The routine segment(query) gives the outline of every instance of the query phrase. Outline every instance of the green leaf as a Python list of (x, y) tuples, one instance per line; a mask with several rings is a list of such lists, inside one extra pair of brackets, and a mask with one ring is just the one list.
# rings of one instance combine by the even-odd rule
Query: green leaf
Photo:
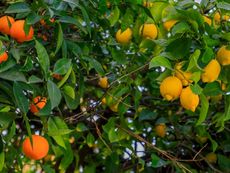
[(193, 54), (190, 56), (189, 60), (189, 64), (186, 71), (197, 71), (197, 69), (200, 70), (201, 70), (201, 69), (198, 64), (197, 62), (199, 58), (201, 52), (198, 48), (197, 50), (195, 50)]
[(23, 113), (27, 113), (29, 108), (29, 101), (27, 97), (25, 96), (22, 85), (18, 82), (14, 82), (13, 87), (13, 91), (17, 105), (19, 108)]
[(190, 31), (190, 26), (185, 22), (181, 22), (177, 24), (172, 28), (172, 35), (180, 34), (184, 33), (188, 31)]
[(224, 2), (218, 2), (217, 4), (217, 8), (224, 9), (224, 10), (228, 10), (229, 12), (230, 8), (230, 3)]
[(216, 96), (220, 94), (222, 94), (221, 88), (219, 82), (215, 81), (217, 82), (207, 83), (203, 90), (203, 93), (207, 96)]
[(4, 152), (3, 151), (3, 142), (1, 134), (0, 136), (0, 153)]
[(222, 171), (226, 172), (230, 172), (230, 159), (227, 157), (223, 155), (219, 154), (218, 155), (218, 164), (220, 167)]
[(47, 85), (48, 94), (51, 101), (51, 106), (52, 110), (53, 108), (58, 106), (61, 100), (62, 96), (61, 97), (61, 92), (60, 90), (55, 83), (50, 80), (48, 80)]
[(209, 107), (209, 103), (207, 98), (202, 92), (200, 95), (201, 105), (201, 107), (198, 121), (197, 121), (196, 125), (200, 125), (205, 121), (208, 111)]
[(198, 85), (200, 84), (195, 83), (195, 84), (190, 86), (193, 92), (194, 93), (198, 95), (200, 95), (201, 94), (203, 89)]
[(37, 52), (39, 64), (40, 64), (45, 76), (45, 80), (46, 79), (48, 78), (48, 74), (50, 66), (50, 63), (49, 56), (44, 46), (36, 40), (35, 39), (35, 44), (36, 42), (35, 47)]
[(75, 130), (67, 129), (57, 129), (59, 130), (52, 131), (50, 130), (47, 134), (50, 136), (57, 136), (69, 134)]
[(7, 136), (4, 137), (4, 140), (7, 142), (9, 142), (14, 136), (16, 132), (16, 127), (15, 122), (13, 122), (9, 130), (9, 134), (8, 132)]
[(6, 153), (2, 152), (0, 154), (0, 171), (2, 171), (4, 167), (5, 163), (5, 154)]
[(8, 7), (5, 11), (5, 13), (10, 13), (8, 14), (15, 13), (27, 13), (31, 11), (30, 7), (27, 3), (23, 2), (17, 2), (19, 3), (14, 3)]
[(59, 21), (63, 23), (67, 23), (75, 25), (86, 34), (87, 34), (87, 31), (86, 30), (78, 20), (78, 19), (68, 16), (61, 16), (59, 19)]
[(5, 71), (1, 73), (0, 74), (0, 78), (11, 81), (17, 81), (26, 82), (26, 79), (23, 73), (19, 71), (15, 68), (11, 69), (7, 71)]
[(162, 56), (155, 56), (157, 57), (153, 57), (149, 64), (149, 68), (157, 67), (162, 66), (167, 68), (171, 70), (172, 70), (172, 66), (169, 60), (166, 58)]
[(87, 57), (83, 58), (88, 61), (90, 66), (90, 67), (95, 69), (99, 75), (104, 76), (105, 74), (104, 70), (100, 62), (99, 63), (96, 59), (90, 58), (85, 58)]
[(115, 25), (119, 19), (120, 13), (120, 11), (118, 7), (116, 6), (113, 10), (108, 18), (108, 19), (110, 23), (110, 25), (111, 27)]
[(0, 112), (0, 125), (4, 127), (8, 126), (12, 121), (16, 119), (16, 113), (10, 112)]
[(66, 74), (69, 69), (70, 68), (72, 63), (71, 64), (71, 59), (61, 58), (63, 59), (60, 59), (55, 63), (54, 68), (54, 72), (52, 73), (57, 74), (63, 75)]
[(178, 38), (176, 39), (171, 41), (168, 45), (167, 47), (166, 45), (166, 49), (165, 51), (173, 55), (176, 59), (180, 59), (188, 55), (189, 53), (192, 42), (192, 40), (188, 38)]
[(88, 130), (88, 128), (85, 124), (80, 122), (80, 123), (77, 124), (76, 131), (79, 132), (83, 132)]
[(152, 120), (156, 119), (158, 114), (157, 112), (154, 112), (148, 109), (145, 109), (141, 111), (139, 117), (138, 121), (139, 119), (139, 121)]
[(61, 47), (63, 42), (63, 34), (62, 27), (60, 23), (58, 23), (58, 33), (57, 44), (55, 52), (56, 55), (57, 53)]
[(212, 59), (213, 59), (215, 55), (212, 48), (208, 47), (205, 49), (205, 51), (202, 56), (202, 61), (203, 63), (207, 63)]
[(40, 22), (38, 21), (42, 18), (40, 16), (33, 11), (27, 16), (26, 21), (26, 22), (28, 25), (32, 25), (38, 22)]
[(36, 83), (40, 83), (45, 82), (43, 80), (34, 75), (33, 75), (29, 77), (28, 82), (30, 84)]
[(152, 154), (151, 156), (152, 162), (151, 166), (154, 168), (158, 168), (166, 165), (170, 163), (171, 162), (163, 160), (155, 154)]
[[(52, 117), (50, 117), (48, 121), (48, 132), (51, 131), (51, 132), (58, 131), (59, 128), (58, 127)], [(62, 148), (66, 149), (66, 147), (63, 137), (60, 135), (58, 136), (54, 135), (56, 136), (51, 136), (59, 146), (64, 147)]]
[(89, 132), (86, 138), (86, 142), (89, 147), (93, 147), (93, 145), (95, 141), (95, 140), (94, 136), (90, 133)]

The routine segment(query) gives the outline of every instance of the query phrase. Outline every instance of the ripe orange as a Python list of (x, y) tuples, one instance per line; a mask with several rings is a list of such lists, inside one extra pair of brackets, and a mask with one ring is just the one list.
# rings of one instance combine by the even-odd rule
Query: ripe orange
[(3, 52), (0, 56), (0, 64), (3, 62), (7, 61), (8, 57), (8, 54), (5, 52)]
[(19, 20), (15, 22), (14, 22), (10, 30), (10, 34), (12, 38), (13, 38), (20, 43), (22, 43), (26, 41), (29, 41), (33, 39), (34, 31), (33, 27), (31, 26), (29, 30), (29, 34), (28, 32), (27, 36), (24, 30), (25, 20)]
[(53, 74), (52, 77), (58, 80), (62, 80), (64, 78), (59, 74)]
[(40, 109), (41, 109), (46, 105), (47, 99), (44, 97), (38, 96), (34, 98), (33, 101), (33, 102), (30, 106), (30, 111), (34, 114), (38, 113)]
[(48, 142), (44, 137), (37, 135), (32, 135), (32, 145), (29, 137), (28, 137), (23, 141), (22, 148), (24, 154), (29, 158), (34, 160), (38, 160), (44, 158), (47, 154), (49, 150), (49, 146)]
[(4, 34), (8, 34), (9, 35), (10, 34), (10, 30), (11, 26), (15, 21), (13, 17), (9, 16), (4, 16), (0, 18), (0, 32)]

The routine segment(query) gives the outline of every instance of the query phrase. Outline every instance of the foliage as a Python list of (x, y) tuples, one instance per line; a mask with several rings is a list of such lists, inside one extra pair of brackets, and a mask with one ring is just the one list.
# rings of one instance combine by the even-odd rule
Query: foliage
[[(8, 60), (0, 64), (0, 164), (0, 172), (22, 172), (29, 169), (33, 173), (37, 168), (46, 172), (80, 172), (88, 173), (99, 172), (161, 172), (230, 172), (229, 120), (230, 116), (230, 65), (221, 65), (221, 70), (217, 81), (206, 83), (202, 82), (201, 77), (203, 70), (211, 60), (215, 58), (218, 49), (224, 45), (228, 45), (230, 40), (230, 22), (227, 16), (230, 15), (230, 5), (227, 0), (208, 1), (204, 0), (199, 3), (189, 0), (168, 1), (116, 0), (107, 1), (103, 0), (94, 1), (76, 0), (38, 0), (34, 1), (24, 0), (2, 1), (0, 14), (12, 16), (16, 19), (25, 19), (26, 23), (24, 29), (27, 33), (31, 24), (34, 29), (34, 38), (30, 41), (19, 43), (9, 36), (1, 33), (0, 38), (1, 53), (7, 51), (9, 56)], [(172, 101), (165, 100), (160, 94), (160, 84), (166, 77), (174, 75), (178, 71), (182, 74), (189, 74), (188, 78), (182, 77), (195, 95), (199, 95), (200, 103), (194, 112), (182, 108), (179, 99)], [(40, 134), (48, 140), (50, 146), (49, 153), (43, 160), (33, 161), (23, 155), (21, 147), (24, 138), (33, 134)], [(157, 26), (158, 34), (156, 39), (143, 38), (140, 29), (144, 23), (153, 23)], [(128, 28), (132, 28), (132, 38), (129, 43), (121, 44), (116, 41), (116, 32), (120, 29), (124, 31)], [(48, 98), (45, 105), (35, 116), (30, 110), (30, 106), (36, 96)], [(98, 84), (100, 78), (107, 76), (109, 87), (101, 88)], [(155, 128), (157, 124), (164, 124), (165, 135), (157, 135)], [(205, 158), (208, 153), (215, 153), (218, 161), (211, 163)], [(174, 21), (165, 28), (163, 23), (170, 20)], [(222, 16), (218, 20), (214, 17), (217, 12)], [(182, 62), (181, 67), (176, 70), (175, 65)], [(209, 17), (208, 24), (203, 16)]]

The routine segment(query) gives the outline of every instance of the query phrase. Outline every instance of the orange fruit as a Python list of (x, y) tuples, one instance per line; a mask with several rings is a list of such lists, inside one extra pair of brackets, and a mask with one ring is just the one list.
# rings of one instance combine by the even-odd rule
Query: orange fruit
[(8, 34), (9, 35), (10, 34), (10, 30), (11, 26), (15, 21), (13, 17), (9, 16), (4, 16), (0, 18), (0, 32), (4, 34)]
[(59, 74), (53, 74), (52, 77), (58, 80), (62, 80), (64, 78)]
[(22, 43), (26, 41), (29, 41), (33, 39), (34, 31), (33, 27), (31, 26), (29, 30), (29, 34), (28, 32), (27, 36), (24, 30), (25, 20), (17, 20), (19, 21), (15, 21), (12, 25), (10, 30), (10, 34), (12, 38), (13, 38), (20, 43)]
[(106, 77), (101, 77), (99, 80), (98, 84), (100, 87), (105, 89), (108, 88), (109, 84), (108, 82), (108, 78)]
[(26, 157), (27, 157), (34, 160), (39, 160), (43, 158), (47, 155), (49, 150), (49, 146), (48, 142), (44, 137), (37, 135), (32, 135), (32, 145), (29, 137), (28, 137), (24, 140), (22, 146), (22, 150)]
[(46, 105), (47, 101), (48, 100), (44, 97), (38, 96), (34, 98), (33, 101), (33, 102), (30, 106), (30, 111), (34, 114), (38, 113), (40, 109), (41, 109)]
[(3, 62), (7, 61), (8, 57), (8, 54), (5, 52), (3, 52), (0, 56), (0, 64)]

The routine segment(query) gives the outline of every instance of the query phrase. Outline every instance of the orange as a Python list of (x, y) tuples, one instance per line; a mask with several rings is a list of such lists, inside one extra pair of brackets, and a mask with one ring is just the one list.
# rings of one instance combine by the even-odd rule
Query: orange
[(162, 123), (161, 124), (157, 124), (155, 127), (155, 131), (158, 136), (163, 138), (164, 136), (165, 138), (166, 132), (166, 125)]
[(8, 57), (8, 54), (5, 52), (3, 52), (0, 56), (0, 64), (3, 62), (7, 61)]
[(106, 77), (101, 77), (99, 80), (98, 84), (100, 87), (105, 89), (108, 88), (109, 84), (108, 82), (108, 78)]
[(31, 26), (29, 30), (29, 34), (28, 32), (27, 36), (24, 30), (25, 20), (19, 20), (15, 22), (14, 22), (12, 26), (11, 25), (10, 34), (12, 38), (13, 38), (20, 43), (22, 43), (26, 41), (29, 41), (33, 39), (34, 31), (33, 27)]
[(39, 160), (43, 158), (47, 155), (49, 150), (49, 146), (48, 142), (44, 137), (37, 135), (32, 135), (32, 145), (29, 137), (28, 137), (24, 140), (22, 146), (22, 150), (26, 157), (27, 157), (34, 160)]
[(30, 111), (35, 114), (39, 112), (39, 110), (43, 108), (46, 104), (47, 100), (45, 97), (38, 96), (34, 98), (33, 101), (33, 102), (30, 106)]
[(58, 80), (62, 80), (64, 78), (59, 74), (53, 74), (52, 77)]
[(10, 30), (11, 26), (15, 21), (13, 17), (9, 16), (4, 16), (0, 18), (0, 32), (4, 34), (8, 34), (9, 35), (10, 34)]

